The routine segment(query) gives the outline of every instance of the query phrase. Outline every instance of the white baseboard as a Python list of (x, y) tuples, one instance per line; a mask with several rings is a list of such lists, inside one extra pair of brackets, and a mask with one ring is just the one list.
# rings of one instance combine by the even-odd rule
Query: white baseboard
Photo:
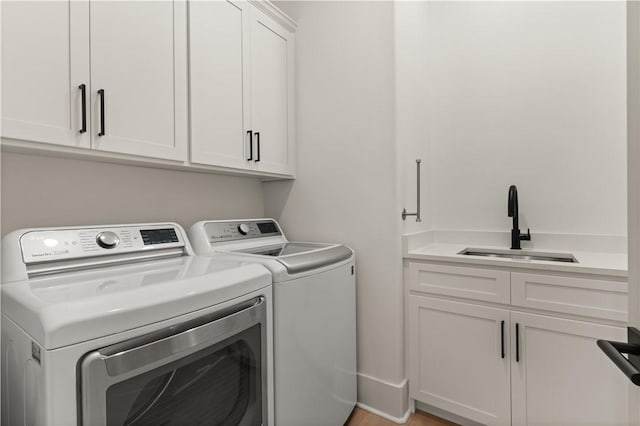
[(406, 423), (411, 415), (412, 414), (410, 410), (407, 410), (403, 417), (400, 418), (392, 416), (388, 414), (369, 406), (359, 402), (355, 404), (360, 408), (364, 410), (368, 411), (378, 416), (398, 424), (406, 424)]
[(373, 413), (396, 423), (402, 424), (406, 422), (411, 412), (409, 405), (408, 390), (408, 383), (407, 379), (402, 380), (399, 384), (389, 382), (378, 378), (361, 373), (358, 373), (358, 406)]
[(462, 426), (483, 426), (482, 424), (465, 418), (428, 404), (423, 403), (419, 401), (414, 401), (415, 410), (420, 410), (441, 418)]

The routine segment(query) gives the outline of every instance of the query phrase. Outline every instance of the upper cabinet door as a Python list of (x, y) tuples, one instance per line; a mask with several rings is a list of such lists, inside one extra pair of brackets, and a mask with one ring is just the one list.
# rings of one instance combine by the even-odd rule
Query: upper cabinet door
[(248, 51), (249, 47), (249, 4), (242, 1), (191, 1), (189, 7), (190, 114), (191, 161), (195, 163), (236, 168), (252, 168), (251, 141), (247, 131), (250, 112), (249, 69)]
[(255, 7), (252, 11), (251, 30), (251, 126), (253, 131), (259, 134), (254, 136), (255, 163), (258, 170), (274, 173), (293, 174), (294, 157), (293, 146), (293, 64), (294, 46), (293, 35), (274, 20)]
[(175, 160), (186, 160), (187, 154), (187, 30), (186, 1), (90, 1), (92, 114), (93, 120), (92, 147), (107, 151)]
[[(79, 147), (90, 147), (89, 104), (89, 3), (82, 1), (2, 1), (1, 6), (2, 26), (2, 137)], [(86, 132), (82, 132), (82, 83), (86, 91)]]

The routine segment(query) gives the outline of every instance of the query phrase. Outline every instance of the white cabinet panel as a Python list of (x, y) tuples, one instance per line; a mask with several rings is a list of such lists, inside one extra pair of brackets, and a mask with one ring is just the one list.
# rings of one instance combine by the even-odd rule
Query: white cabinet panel
[(629, 425), (629, 381), (601, 351), (596, 344), (597, 339), (626, 341), (626, 330), (622, 328), (524, 313), (511, 312), (513, 349), (516, 343), (515, 324), (519, 329), (519, 363), (512, 355), (512, 422), (513, 426), (598, 425)]
[(509, 311), (505, 310), (420, 296), (409, 295), (410, 357), (410, 373), (409, 378), (410, 396), (423, 402), (487, 425), (507, 425), (510, 421), (509, 337)]
[(409, 269), (410, 290), (435, 294), (508, 304), (510, 303), (510, 273), (506, 271), (427, 264), (419, 262), (410, 262)]
[(173, 160), (176, 167), (192, 166), (200, 170), (213, 170), (209, 166), (248, 171), (256, 174), (293, 176), (295, 172), (293, 139), (294, 40), (295, 23), (268, 2), (157, 0), (90, 0), (18, 1), (2, 1), (2, 135), (7, 145), (34, 150), (66, 151), (52, 146), (47, 148), (33, 142), (93, 149), (73, 152), (82, 156), (155, 162), (149, 159)]
[(254, 136), (254, 149), (257, 150), (256, 168), (263, 171), (277, 173), (290, 173), (293, 165), (293, 154), (290, 128), (293, 118), (292, 104), (293, 86), (293, 36), (259, 9), (253, 8), (252, 12), (251, 31), (251, 128), (258, 134)]
[(550, 275), (518, 273), (514, 272), (511, 276), (512, 305), (547, 310), (611, 320), (627, 322), (628, 283), (623, 282)]
[(1, 5), (2, 23), (2, 137), (80, 147), (90, 147), (90, 132), (81, 133), (82, 123), (81, 83), (86, 85), (88, 107), (89, 85), (89, 3), (82, 1), (3, 1)]
[(249, 4), (241, 1), (193, 1), (189, 3), (190, 113), (191, 162), (203, 164), (239, 168), (253, 167), (250, 158), (250, 139), (246, 133), (250, 115), (249, 66), (249, 36)]
[[(186, 160), (187, 148), (187, 102), (186, 3), (181, 1), (92, 1), (90, 5), (91, 47), (91, 73), (93, 125), (92, 146), (97, 149), (108, 151), (175, 160)], [(98, 92), (104, 90), (104, 111), (105, 129), (101, 125), (101, 110)]]

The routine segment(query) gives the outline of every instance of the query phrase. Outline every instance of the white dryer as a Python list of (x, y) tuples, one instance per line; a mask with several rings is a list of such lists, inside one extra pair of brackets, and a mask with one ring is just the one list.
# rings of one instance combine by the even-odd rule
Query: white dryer
[(340, 426), (344, 424), (356, 403), (357, 395), (356, 346), (356, 306), (354, 252), (345, 245), (289, 242), (274, 219), (256, 219), (252, 220), (207, 221), (195, 223), (189, 230), (190, 240), (197, 255), (210, 255), (222, 259), (250, 262), (266, 266), (273, 273), (274, 309), (275, 421), (277, 426)]
[(132, 225), (30, 229), (12, 232), (3, 239), (2, 296), (2, 425), (175, 425), (198, 424), (273, 425), (271, 305), (271, 274), (260, 265), (194, 256), (183, 229), (174, 222)]

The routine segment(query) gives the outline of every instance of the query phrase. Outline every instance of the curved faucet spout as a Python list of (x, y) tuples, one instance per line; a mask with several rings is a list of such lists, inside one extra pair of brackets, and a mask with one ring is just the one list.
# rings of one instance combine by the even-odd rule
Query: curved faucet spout
[(513, 229), (515, 230), (519, 228), (519, 222), (518, 193), (517, 188), (514, 184), (509, 187), (508, 198), (508, 217), (513, 217)]
[(514, 184), (509, 187), (508, 198), (508, 217), (517, 217), (518, 213), (518, 199), (517, 188)]
[(521, 234), (519, 227), (519, 218), (518, 195), (517, 188), (514, 184), (509, 187), (508, 200), (508, 217), (513, 217), (513, 227), (511, 233), (511, 249), (521, 249), (521, 244), (519, 243), (523, 240), (529, 241), (531, 239), (529, 230), (527, 230), (527, 234)]

